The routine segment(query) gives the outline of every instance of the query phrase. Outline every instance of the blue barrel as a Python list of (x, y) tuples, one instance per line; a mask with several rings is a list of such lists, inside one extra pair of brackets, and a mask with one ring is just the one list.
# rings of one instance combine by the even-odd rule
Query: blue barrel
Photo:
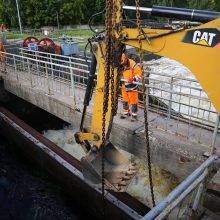
[(34, 43), (29, 43), (28, 45), (28, 49), (33, 51), (37, 51), (38, 50), (38, 46), (36, 42), (32, 42)]

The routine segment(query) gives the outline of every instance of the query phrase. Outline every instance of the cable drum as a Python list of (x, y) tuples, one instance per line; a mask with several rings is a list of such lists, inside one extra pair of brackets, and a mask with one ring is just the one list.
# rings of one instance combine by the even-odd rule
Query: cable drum
[(38, 43), (39, 41), (36, 37), (30, 36), (31, 37), (26, 37), (28, 38), (24, 39), (23, 43), (23, 47), (26, 48), (27, 48), (30, 43)]

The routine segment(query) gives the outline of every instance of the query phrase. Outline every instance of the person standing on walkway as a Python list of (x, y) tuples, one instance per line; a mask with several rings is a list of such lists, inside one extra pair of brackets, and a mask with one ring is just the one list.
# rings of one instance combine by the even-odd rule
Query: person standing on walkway
[(138, 110), (138, 85), (134, 83), (140, 81), (142, 76), (142, 72), (139, 63), (137, 63), (133, 60), (128, 58), (127, 57), (125, 53), (123, 53), (121, 59), (123, 68), (122, 73), (124, 81), (122, 84), (122, 96), (123, 106), (122, 117), (120, 118), (126, 118), (126, 117), (131, 115), (131, 119), (132, 121), (136, 121), (137, 120)]
[(4, 72), (5, 74), (6, 72), (6, 62), (5, 64), (6, 51), (2, 42), (0, 40), (0, 64), (2, 67), (0, 71)]

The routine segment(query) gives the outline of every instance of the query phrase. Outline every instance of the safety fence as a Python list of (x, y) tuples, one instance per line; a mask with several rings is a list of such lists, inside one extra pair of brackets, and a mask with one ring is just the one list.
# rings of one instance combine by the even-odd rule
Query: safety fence
[[(206, 95), (196, 80), (175, 76), (171, 76), (160, 73), (156, 73), (146, 69), (145, 74), (150, 76), (145, 78), (150, 82), (146, 84), (147, 90), (147, 100), (149, 113), (149, 122), (150, 126), (159, 128), (171, 133), (175, 134), (198, 143), (208, 146), (212, 146), (214, 139), (219, 139), (219, 125), (219, 116)], [(82, 104), (89, 71), (88, 72), (89, 59), (86, 61), (84, 57), (70, 57), (52, 54), (36, 51), (30, 51), (26, 49), (20, 49), (20, 55), (6, 53), (6, 62), (7, 68), (11, 67), (14, 71), (7, 71), (11, 74), (14, 74), (14, 78), (20, 81), (29, 83), (31, 86), (47, 90), (47, 94), (61, 94), (65, 96), (73, 98), (75, 106)], [(141, 83), (137, 83), (141, 86), (139, 90), (140, 108), (142, 104)], [(144, 115), (140, 110), (140, 118)]]
[(201, 201), (204, 195), (205, 191), (206, 182), (208, 177), (208, 170), (213, 164), (218, 157), (213, 154), (193, 172), (178, 186), (174, 190), (168, 194), (168, 196), (161, 201), (149, 212), (140, 220), (153, 220), (170, 219), (168, 220), (177, 219), (196, 219), (196, 215), (201, 207)]

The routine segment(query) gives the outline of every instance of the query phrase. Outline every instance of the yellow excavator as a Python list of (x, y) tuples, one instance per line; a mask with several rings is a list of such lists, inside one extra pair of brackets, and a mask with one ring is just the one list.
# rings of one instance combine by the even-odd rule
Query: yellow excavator
[[(125, 191), (132, 178), (136, 175), (137, 168), (135, 164), (131, 162), (124, 156), (118, 150), (109, 140), (110, 133), (114, 116), (117, 111), (119, 80), (121, 76), (120, 65), (121, 57), (126, 45), (128, 45), (176, 60), (186, 66), (195, 76), (199, 82), (218, 112), (220, 112), (220, 66), (218, 62), (220, 62), (220, 13), (207, 11), (180, 8), (157, 6), (151, 8), (139, 7), (139, 0), (136, 0), (136, 6), (125, 6), (122, 0), (107, 0), (105, 11), (106, 16), (105, 25), (105, 32), (96, 32), (94, 36), (90, 40), (92, 56), (88, 81), (85, 96), (80, 131), (75, 134), (76, 141), (82, 146), (87, 155), (81, 160), (84, 166), (84, 175), (86, 179), (96, 184), (102, 183), (108, 188), (115, 191)], [(170, 26), (159, 28), (155, 25), (151, 26), (147, 23), (143, 24), (140, 19), (140, 13), (147, 13), (153, 16), (182, 20), (187, 21), (182, 23), (183, 25), (174, 27)], [(84, 128), (84, 122), (86, 110), (93, 93), (94, 81), (96, 77), (96, 70), (98, 71), (95, 89), (94, 105), (90, 127)], [(123, 20), (124, 14), (127, 10), (135, 11), (137, 16), (136, 20)], [(148, 80), (143, 81), (145, 84)]]

